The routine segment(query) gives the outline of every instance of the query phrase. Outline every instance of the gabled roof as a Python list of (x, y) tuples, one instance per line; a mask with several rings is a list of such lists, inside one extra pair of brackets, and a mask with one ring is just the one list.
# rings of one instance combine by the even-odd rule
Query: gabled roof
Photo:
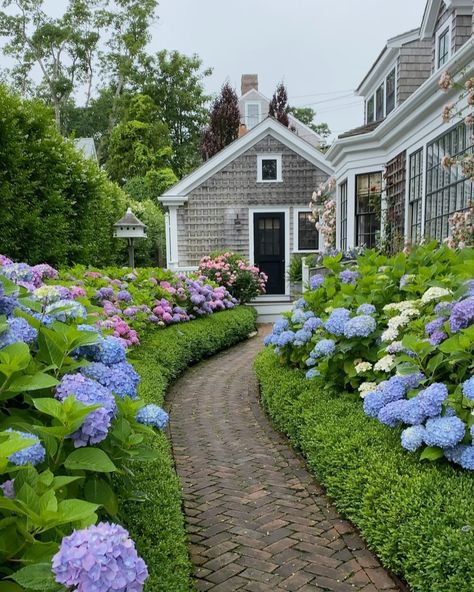
[(443, 7), (443, 2), (447, 9), (457, 9), (462, 14), (472, 14), (473, 6), (472, 0), (443, 0), (428, 0), (425, 9), (420, 30), (421, 38), (424, 39), (432, 37), (434, 33), (440, 12)]
[(272, 117), (267, 117), (244, 135), (234, 141), (194, 171), (164, 193), (159, 199), (165, 205), (186, 201), (189, 194), (196, 188), (267, 136), (271, 136), (329, 175), (333, 174), (333, 170), (322, 152), (300, 137)]
[(132, 211), (130, 207), (129, 207), (124, 215), (119, 221), (114, 224), (114, 227), (121, 226), (137, 226), (145, 228), (147, 226), (138, 219)]

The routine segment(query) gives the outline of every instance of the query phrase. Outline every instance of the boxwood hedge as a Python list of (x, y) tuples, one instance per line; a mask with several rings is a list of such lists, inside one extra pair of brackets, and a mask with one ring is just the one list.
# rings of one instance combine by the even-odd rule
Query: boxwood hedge
[(369, 547), (379, 556), (383, 564), (405, 580), (413, 592), (467, 592), (474, 589), (474, 476), (444, 462), (434, 464), (422, 462), (416, 454), (407, 453), (399, 445), (400, 431), (388, 428), (364, 415), (361, 403), (356, 396), (327, 389), (316, 390), (315, 383), (306, 380), (302, 371), (280, 366), (277, 357), (269, 350), (265, 350), (257, 358), (256, 365), (263, 403), (275, 424), (305, 456), (310, 467), (341, 513), (350, 519), (360, 530)]
[[(146, 501), (125, 501), (125, 512), (122, 518), (136, 544), (138, 551), (147, 563), (150, 574), (146, 587), (146, 591), (186, 592), (192, 589), (190, 582), (191, 564), (188, 556), (186, 535), (181, 505), (181, 488), (174, 467), (170, 443), (165, 434), (157, 434), (152, 443), (158, 454), (158, 460), (136, 467), (134, 481), (137, 491)], [(128, 356), (141, 376), (140, 395), (146, 402), (162, 405), (168, 385), (191, 364), (233, 345), (246, 338), (255, 328), (255, 311), (251, 307), (241, 307), (218, 313), (192, 322), (149, 331), (142, 339), (142, 344)]]

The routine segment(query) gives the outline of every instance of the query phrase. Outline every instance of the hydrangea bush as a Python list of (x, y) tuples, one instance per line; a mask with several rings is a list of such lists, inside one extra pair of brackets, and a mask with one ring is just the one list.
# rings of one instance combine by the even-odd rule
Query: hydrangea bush
[(400, 429), (401, 445), (410, 452), (420, 451), (422, 459), (436, 460), (443, 457), (465, 469), (474, 470), (474, 380), (472, 358), (474, 342), (474, 252), (471, 248), (457, 251), (432, 243), (389, 258), (372, 251), (359, 255), (353, 264), (343, 265), (341, 255), (324, 258), (325, 274), (311, 279), (309, 292), (294, 304), (293, 310), (275, 323), (272, 332), (265, 340), (284, 364), (302, 368), (318, 389), (329, 385), (350, 391), (361, 398), (365, 414), (389, 427)]
[[(168, 419), (167, 413), (155, 405), (144, 405), (137, 395), (139, 376), (127, 360), (127, 347), (137, 342), (136, 332), (120, 316), (133, 300), (133, 279), (103, 279), (103, 273), (94, 272), (85, 279), (74, 278), (60, 285), (58, 272), (46, 264), (33, 267), (12, 262), (3, 255), (0, 259), (0, 389), (2, 404), (0, 411), (0, 552), (3, 577), (12, 578), (23, 590), (60, 589), (60, 585), (79, 591), (119, 590), (123, 592), (140, 592), (148, 575), (146, 566), (123, 528), (114, 523), (102, 522), (96, 525), (99, 519), (115, 521), (120, 514), (121, 501), (115, 493), (112, 475), (118, 472), (133, 496), (133, 463), (138, 460), (152, 460), (156, 454), (144, 442), (154, 428), (165, 429)], [(209, 310), (219, 310), (215, 302), (225, 300), (234, 304), (224, 289), (198, 283), (204, 301), (188, 306), (189, 319), (194, 306), (200, 309), (207, 303)], [(171, 290), (171, 282), (164, 285), (153, 283), (160, 295)], [(175, 281), (175, 290), (179, 282), (189, 294), (187, 279)], [(108, 316), (106, 303), (120, 311)]]

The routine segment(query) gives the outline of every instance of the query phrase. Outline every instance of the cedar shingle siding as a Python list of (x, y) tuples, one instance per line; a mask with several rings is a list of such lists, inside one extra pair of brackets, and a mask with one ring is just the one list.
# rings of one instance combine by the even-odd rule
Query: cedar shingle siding
[[(209, 253), (214, 250), (227, 248), (247, 256), (249, 255), (249, 226), (248, 207), (266, 206), (287, 208), (292, 206), (307, 207), (312, 193), (320, 183), (327, 180), (328, 175), (272, 137), (268, 136), (216, 173), (191, 192), (187, 203), (178, 209), (178, 239), (179, 261), (181, 266), (196, 266), (204, 252)], [(257, 154), (266, 153), (282, 154), (282, 171), (283, 181), (274, 183), (257, 183)], [(292, 231), (293, 215), (290, 211), (290, 228)], [(234, 224), (238, 213), (240, 225)]]
[(432, 59), (432, 44), (430, 40), (417, 40), (403, 45), (400, 49), (398, 63), (397, 105), (404, 102), (431, 75)]

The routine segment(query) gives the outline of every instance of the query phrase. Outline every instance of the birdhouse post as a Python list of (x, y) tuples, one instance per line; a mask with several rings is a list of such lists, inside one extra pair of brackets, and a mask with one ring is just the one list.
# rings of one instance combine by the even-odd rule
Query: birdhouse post
[(128, 246), (129, 266), (134, 269), (134, 240), (138, 238), (146, 238), (146, 227), (133, 213), (129, 207), (126, 213), (119, 221), (114, 224), (114, 237), (119, 238), (127, 239)]

